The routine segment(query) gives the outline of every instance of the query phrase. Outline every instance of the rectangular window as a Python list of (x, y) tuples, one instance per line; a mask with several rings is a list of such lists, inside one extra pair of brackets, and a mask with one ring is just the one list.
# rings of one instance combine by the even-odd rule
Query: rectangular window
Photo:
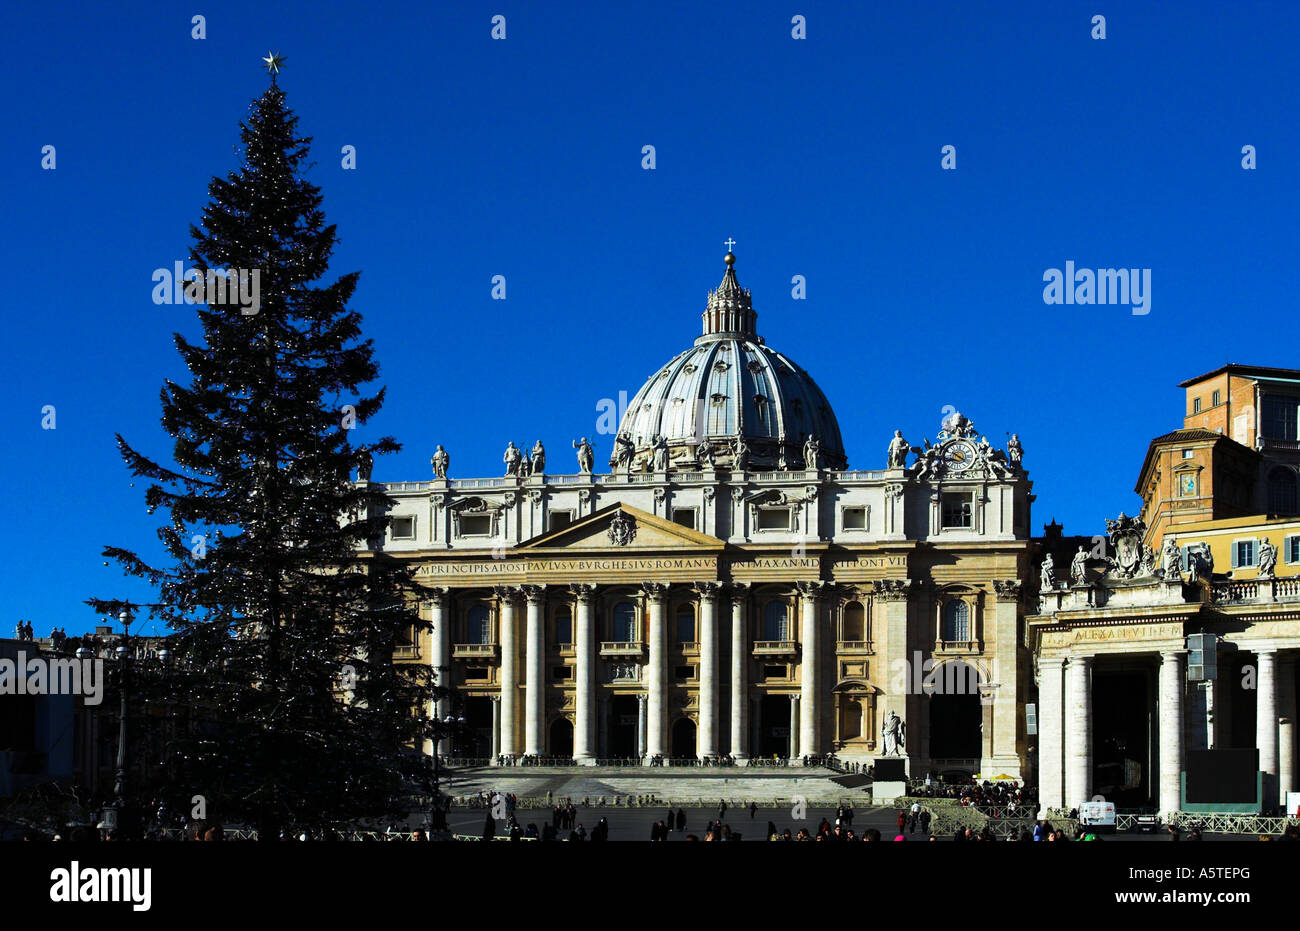
[(1221, 402), (1221, 390), (1214, 390), (1212, 393), (1211, 405), (1215, 407), (1219, 406)]
[(465, 679), (468, 681), (485, 681), (489, 679), (489, 669), (486, 667), (466, 667), (465, 672)]
[(552, 681), (569, 681), (572, 677), (572, 672), (571, 667), (564, 665), (562, 666), (556, 666), (552, 668)]
[(788, 677), (788, 667), (783, 664), (778, 665), (772, 664), (767, 664), (763, 666), (763, 676), (765, 680), (776, 679), (784, 679)]
[(1255, 539), (1233, 541), (1232, 564), (1233, 568), (1241, 568), (1252, 567), (1256, 565), (1256, 543)]
[(1261, 431), (1264, 438), (1272, 439), (1297, 440), (1297, 418), (1298, 402), (1296, 398), (1276, 396), (1265, 396), (1262, 401), (1262, 414)]
[(683, 665), (675, 667), (675, 680), (678, 682), (684, 682), (694, 678), (695, 667), (692, 665)]
[(691, 529), (696, 529), (696, 510), (692, 508), (674, 508), (672, 512), (672, 518), (673, 522)]
[(476, 536), (489, 536), (491, 531), (491, 519), (489, 515), (465, 515), (460, 516), (460, 533), (461, 537)]
[(1284, 554), (1284, 558), (1287, 563), (1300, 563), (1300, 535), (1285, 538), (1283, 548)]
[(392, 538), (395, 540), (413, 540), (415, 537), (415, 517), (395, 517), (392, 523)]
[(787, 508), (759, 508), (758, 513), (758, 530), (789, 530), (791, 526), (791, 510)]
[(842, 521), (844, 530), (866, 530), (866, 509), (863, 507), (847, 507), (843, 509), (843, 519)]
[(972, 517), (972, 503), (970, 493), (947, 493), (942, 496), (941, 505), (941, 527), (946, 528), (969, 528), (973, 526)]
[(1202, 403), (1200, 397), (1193, 398), (1193, 413), (1199, 413), (1202, 408)]
[(1194, 458), (1194, 450), (1190, 449), (1185, 449), (1181, 451), (1181, 458), (1185, 460), (1189, 460)]
[(567, 613), (557, 615), (555, 623), (555, 641), (557, 645), (566, 647), (572, 645), (573, 639), (572, 633), (573, 629), (573, 624), (571, 615)]
[(560, 510), (556, 511), (551, 511), (548, 516), (548, 530), (551, 531), (559, 530), (569, 526), (573, 521), (573, 512), (569, 510)]

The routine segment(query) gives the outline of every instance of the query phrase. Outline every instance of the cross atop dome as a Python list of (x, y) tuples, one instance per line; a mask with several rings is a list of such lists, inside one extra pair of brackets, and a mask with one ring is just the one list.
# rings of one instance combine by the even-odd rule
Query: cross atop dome
[(730, 237), (724, 243), (729, 250), (724, 257), (726, 268), (723, 279), (718, 288), (710, 292), (703, 318), (703, 334), (701, 339), (719, 336), (735, 337), (756, 340), (756, 314), (752, 308), (751, 293), (740, 287), (734, 271), (736, 257), (730, 249), (735, 245), (735, 239)]

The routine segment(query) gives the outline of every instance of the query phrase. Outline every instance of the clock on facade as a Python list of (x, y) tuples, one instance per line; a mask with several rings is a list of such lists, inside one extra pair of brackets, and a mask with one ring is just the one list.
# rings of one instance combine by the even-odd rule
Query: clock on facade
[(942, 456), (945, 467), (949, 470), (956, 472), (961, 472), (970, 468), (974, 463), (976, 456), (976, 450), (971, 444), (963, 441), (951, 443), (945, 447)]

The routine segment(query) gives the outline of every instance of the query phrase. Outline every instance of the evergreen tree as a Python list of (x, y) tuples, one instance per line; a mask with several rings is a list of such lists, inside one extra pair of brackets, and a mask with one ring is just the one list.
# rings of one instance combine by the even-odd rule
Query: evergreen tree
[[(357, 272), (322, 283), (336, 241), (335, 226), (325, 224), (320, 190), (301, 177), (311, 140), (296, 133), (297, 120), (273, 78), (241, 127), (242, 163), (237, 171), (211, 181), (200, 228), (191, 226), (195, 269), (259, 272), (260, 305), (253, 314), (233, 303), (196, 304), (203, 339), (173, 338), (191, 374), (187, 386), (167, 379), (160, 394), (163, 427), (173, 441), (171, 463), (151, 459), (117, 436), (118, 447), (132, 474), (148, 478), (147, 506), (170, 517), (157, 531), (169, 559), (159, 568), (121, 547), (104, 549), (129, 574), (147, 579), (160, 593), (150, 612), (175, 630), (177, 664), (145, 685), (177, 704), (202, 709), (217, 722), (167, 744), (164, 761), (183, 791), (204, 795), (223, 820), (254, 822), (269, 839), (283, 827), (308, 827), (401, 813), (403, 796), (430, 792), (433, 770), (422, 748), (439, 733), (425, 712), (438, 694), (426, 664), (393, 664), (394, 648), (426, 625), (415, 610), (416, 587), (407, 566), (366, 545), (382, 537), (389, 498), (367, 481), (352, 482), (352, 469), (401, 447), (389, 436), (363, 448), (351, 445), (350, 429), (366, 423), (380, 408), (385, 392), (361, 393), (378, 375), (370, 341), (361, 338), (361, 316), (346, 306), (358, 282)], [(123, 601), (91, 598), (93, 609), (115, 615)]]

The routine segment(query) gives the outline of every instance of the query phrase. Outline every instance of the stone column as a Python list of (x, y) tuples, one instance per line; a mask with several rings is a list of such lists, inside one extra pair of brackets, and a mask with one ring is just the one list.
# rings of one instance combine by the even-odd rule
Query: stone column
[(718, 756), (717, 724), (718, 712), (718, 700), (717, 687), (718, 675), (717, 598), (722, 586), (716, 582), (703, 582), (694, 586), (699, 594), (700, 648), (699, 688), (699, 737), (697, 749), (699, 758), (704, 759)]
[(574, 753), (576, 762), (582, 765), (594, 765), (597, 752), (593, 750), (596, 652), (593, 615), (594, 585), (574, 584), (570, 586), (576, 598), (575, 622), (576, 682)]
[(1065, 744), (1065, 793), (1064, 808), (1074, 808), (1090, 799), (1092, 768), (1092, 740), (1091, 729), (1092, 717), (1091, 672), (1093, 656), (1071, 656), (1066, 674), (1067, 726)]
[(523, 587), (527, 598), (527, 609), (525, 659), (525, 754), (541, 756), (545, 751), (545, 705), (544, 701), (546, 652), (544, 611), (546, 599), (544, 586), (528, 585)]
[[(1289, 662), (1283, 662), (1278, 668), (1278, 719), (1279, 723), (1278, 792), (1279, 805), (1285, 806), (1287, 792), (1296, 792), (1295, 764), (1296, 760), (1296, 735), (1294, 723), (1296, 713), (1294, 679), (1294, 665)], [(1290, 816), (1295, 816), (1295, 811), (1287, 812)]]
[(509, 586), (499, 586), (495, 590), (500, 599), (500, 644), (501, 648), (500, 687), (501, 708), (500, 753), (506, 756), (518, 756), (519, 748), (516, 731), (518, 690), (517, 647), (517, 634), (515, 609), (520, 590)]
[[(430, 596), (431, 643), (429, 660), (434, 677), (434, 684), (440, 688), (450, 688), (450, 661), (452, 636), (451, 627), (451, 615), (447, 610), (449, 589), (445, 587), (436, 587), (427, 590)], [(449, 696), (445, 695), (431, 704), (430, 715), (435, 721), (442, 721), (449, 712)], [(450, 738), (444, 738), (437, 742), (436, 754), (446, 756), (450, 751)], [(431, 744), (426, 750), (435, 751)]]
[(819, 754), (821, 749), (820, 732), (820, 666), (822, 658), (820, 646), (819, 612), (820, 598), (826, 587), (824, 582), (799, 582), (798, 587), (801, 595), (802, 611), (801, 638), (799, 739), (798, 744), (800, 754)]
[(800, 694), (791, 694), (790, 699), (789, 750), (789, 757), (793, 763), (801, 754), (801, 716), (800, 712), (801, 698)]
[(1183, 759), (1182, 703), (1184, 682), (1183, 673), (1183, 651), (1162, 651), (1158, 685), (1159, 723), (1159, 789), (1158, 804), (1162, 818), (1181, 809), (1181, 770)]
[[(1023, 697), (1019, 692), (1019, 679), (1016, 658), (1021, 583), (1017, 580), (994, 581), (996, 602), (992, 634), (992, 645), (994, 651), (991, 688), (982, 692), (982, 700), (988, 698), (988, 691), (992, 692), (991, 758), (983, 760), (983, 771), (1011, 775), (1017, 778), (1021, 777), (1020, 732), (1020, 717)], [(981, 631), (987, 650), (989, 630)]]
[(1059, 657), (1040, 657), (1039, 662), (1039, 703), (1037, 719), (1038, 772), (1040, 807), (1044, 809), (1064, 807), (1063, 693), (1063, 675), (1064, 659)]
[(761, 696), (755, 695), (750, 698), (749, 738), (751, 742), (750, 749), (752, 757), (760, 753), (761, 739), (760, 729), (761, 725)]
[(665, 616), (667, 584), (649, 582), (642, 585), (648, 600), (648, 643), (646, 723), (644, 757), (648, 758), (657, 755), (668, 756), (666, 744), (667, 696), (667, 634)]
[(648, 696), (643, 694), (638, 696), (637, 751), (640, 758), (644, 760), (647, 755), (647, 731), (648, 709)]
[(610, 756), (609, 749), (608, 730), (611, 702), (607, 697), (602, 696), (597, 700), (598, 730), (599, 736), (597, 754), (598, 758), (606, 758)]
[(731, 587), (731, 644), (730, 667), (731, 674), (730, 725), (730, 736), (729, 753), (738, 760), (747, 759), (753, 751), (750, 746), (747, 719), (749, 708), (747, 693), (746, 672), (748, 665), (749, 641), (746, 630), (746, 585), (733, 583)]
[(1263, 783), (1265, 803), (1276, 796), (1279, 749), (1277, 694), (1276, 651), (1269, 649), (1256, 650), (1257, 665), (1256, 698), (1257, 703), (1256, 726), (1256, 744), (1259, 750), (1260, 768), (1264, 774)]
[(501, 753), (501, 724), (502, 720), (501, 709), (501, 695), (490, 696), (492, 719), (490, 765), (496, 765), (498, 757)]

